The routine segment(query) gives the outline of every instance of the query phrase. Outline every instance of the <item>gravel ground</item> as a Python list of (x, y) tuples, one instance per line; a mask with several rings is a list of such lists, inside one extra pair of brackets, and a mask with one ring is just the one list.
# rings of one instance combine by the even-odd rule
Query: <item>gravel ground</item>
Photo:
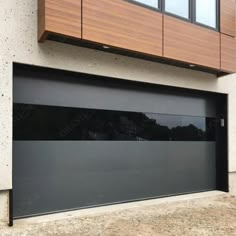
[(236, 235), (236, 196), (224, 194), (219, 196), (174, 202), (168, 203), (156, 204), (148, 206), (143, 206), (109, 212), (71, 218), (67, 219), (41, 223), (24, 225), (18, 224), (12, 228), (0, 226), (0, 236), (4, 235), (19, 236), (48, 236), (52, 235), (69, 236), (157, 236), (176, 236), (180, 235), (195, 236), (227, 236)]

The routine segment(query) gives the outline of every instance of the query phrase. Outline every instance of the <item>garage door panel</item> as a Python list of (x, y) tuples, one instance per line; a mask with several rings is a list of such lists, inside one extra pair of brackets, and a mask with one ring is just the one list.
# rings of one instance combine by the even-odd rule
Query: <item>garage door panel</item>
[[(206, 142), (188, 142), (186, 147), (186, 142), (130, 142), (120, 141), (116, 142), (104, 141), (94, 142), (84, 141), (80, 142), (56, 141), (39, 142), (31, 141), (14, 141), (14, 155), (21, 158), (15, 158), (14, 166), (21, 166), (14, 170), (15, 195), (14, 199), (15, 217), (84, 207), (89, 206), (140, 199), (150, 198), (158, 196), (195, 191), (215, 189), (215, 182), (209, 182), (207, 178), (212, 174), (201, 169), (203, 165), (207, 160), (207, 155), (214, 159), (214, 142), (210, 145)], [(185, 153), (186, 148), (191, 150), (195, 150), (194, 156)], [(187, 168), (183, 165), (184, 161), (188, 163), (192, 163), (192, 167)]]
[(173, 170), (169, 176), (170, 189), (175, 193), (181, 192), (202, 191), (211, 190), (216, 188), (216, 165), (215, 161), (216, 149), (216, 142), (173, 142), (169, 144), (168, 151), (168, 169)]
[(216, 101), (214, 95), (192, 93), (188, 91), (179, 91), (167, 88), (153, 88), (136, 84), (115, 82), (106, 78), (99, 80), (87, 75), (60, 73), (36, 74), (30, 71), (26, 76), (18, 74), (14, 79), (13, 130), (13, 200), (14, 210), (13, 214), (15, 218), (120, 202), (124, 202), (170, 195), (216, 189)]
[(154, 89), (137, 86), (126, 86), (119, 84), (115, 84), (111, 82), (101, 82), (97, 83), (88, 78), (85, 82), (82, 78), (63, 78), (59, 79), (55, 76), (56, 78), (43, 79), (39, 78), (23, 77), (20, 76), (15, 79), (13, 84), (14, 94), (14, 102), (18, 103), (57, 106), (112, 110), (137, 112), (160, 113), (178, 115), (204, 116), (209, 117), (214, 117), (216, 113), (214, 98), (208, 95), (204, 96), (189, 94), (171, 92), (167, 90), (165, 92)]

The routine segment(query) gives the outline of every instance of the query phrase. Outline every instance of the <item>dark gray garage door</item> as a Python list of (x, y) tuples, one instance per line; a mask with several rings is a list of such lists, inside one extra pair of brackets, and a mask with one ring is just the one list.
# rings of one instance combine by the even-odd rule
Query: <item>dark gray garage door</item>
[(13, 170), (14, 218), (99, 205), (145, 199), (177, 194), (212, 190), (216, 188), (216, 119), (215, 102), (213, 97), (173, 91), (152, 89), (130, 84), (120, 83), (114, 84), (108, 81), (79, 78), (70, 78), (65, 75), (60, 78), (56, 76), (19, 76), (14, 77), (14, 127)]

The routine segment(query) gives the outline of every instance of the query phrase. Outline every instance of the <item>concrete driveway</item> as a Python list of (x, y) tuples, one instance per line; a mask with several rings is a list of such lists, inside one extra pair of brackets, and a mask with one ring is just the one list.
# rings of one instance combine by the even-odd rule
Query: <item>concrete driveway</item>
[(0, 226), (0, 236), (4, 235), (19, 236), (38, 236), (42, 235), (81, 236), (153, 236), (157, 235), (166, 236), (172, 235), (205, 236), (227, 236), (236, 235), (236, 196), (226, 194), (217, 192), (210, 192), (206, 193), (194, 194), (189, 195), (132, 203), (71, 212), (67, 213), (63, 213), (47, 216), (15, 221), (14, 228), (9, 228), (5, 226)]

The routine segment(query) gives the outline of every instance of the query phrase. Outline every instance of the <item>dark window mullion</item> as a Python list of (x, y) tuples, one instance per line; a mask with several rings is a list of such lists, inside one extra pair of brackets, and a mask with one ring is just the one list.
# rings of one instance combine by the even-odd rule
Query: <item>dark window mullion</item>
[(189, 0), (189, 14), (188, 12), (190, 22), (192, 22), (192, 0)]
[(164, 1), (166, 0), (160, 0), (159, 4), (160, 2), (160, 9), (163, 14), (164, 12), (164, 6), (165, 2)]
[(216, 0), (216, 30), (219, 31), (220, 31), (220, 0)]
[(196, 22), (196, 0), (190, 0), (191, 4), (190, 8), (191, 7), (190, 9), (191, 15), (191, 22), (194, 23)]

